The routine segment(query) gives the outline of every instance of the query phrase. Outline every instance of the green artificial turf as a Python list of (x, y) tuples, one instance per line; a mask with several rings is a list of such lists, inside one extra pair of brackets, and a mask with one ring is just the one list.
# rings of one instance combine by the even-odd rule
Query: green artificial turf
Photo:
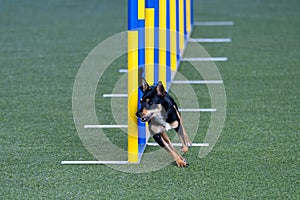
[[(198, 157), (198, 147), (191, 148), (186, 157), (190, 164), (186, 169), (179, 168), (173, 163), (157, 171), (146, 173), (125, 173), (103, 165), (60, 165), (62, 160), (96, 160), (86, 149), (78, 136), (74, 123), (72, 112), (72, 89), (78, 69), (89, 52), (102, 41), (113, 35), (126, 30), (127, 1), (123, 0), (110, 1), (100, 0), (83, 1), (75, 0), (57, 1), (19, 0), (2, 0), (0, 4), (0, 161), (0, 199), (300, 199), (299, 125), (300, 45), (300, 4), (298, 0), (258, 0), (252, 1), (222, 0), (195, 0), (195, 21), (234, 21), (236, 25), (228, 27), (195, 27), (191, 37), (232, 37), (232, 43), (202, 44), (212, 57), (228, 57), (228, 62), (218, 62), (217, 65), (224, 81), (227, 99), (227, 115), (224, 129), (214, 149), (203, 160)], [(100, 101), (101, 94), (110, 93), (114, 83), (123, 75), (116, 70), (126, 68), (126, 57), (122, 56), (112, 63), (97, 90), (96, 99), (97, 116), (101, 123), (114, 123), (110, 110), (110, 100)], [(117, 130), (106, 131), (114, 144), (126, 150), (126, 135)], [(197, 92), (201, 107), (210, 107), (210, 101), (206, 86), (192, 86)], [(201, 114), (198, 132), (195, 140), (201, 141), (209, 125), (210, 113)], [(182, 63), (179, 72), (190, 79), (201, 78), (189, 68), (187, 63)], [(156, 150), (151, 147), (147, 151)]]

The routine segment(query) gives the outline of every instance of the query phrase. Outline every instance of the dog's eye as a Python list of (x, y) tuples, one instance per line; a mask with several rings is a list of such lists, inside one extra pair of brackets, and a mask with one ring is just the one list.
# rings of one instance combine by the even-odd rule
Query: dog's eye
[(149, 100), (148, 104), (151, 105), (153, 105), (153, 101)]

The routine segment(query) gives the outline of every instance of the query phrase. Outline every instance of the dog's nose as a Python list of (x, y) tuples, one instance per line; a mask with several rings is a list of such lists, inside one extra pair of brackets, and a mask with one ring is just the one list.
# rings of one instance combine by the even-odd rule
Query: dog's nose
[(143, 117), (144, 118), (141, 118), (142, 123), (143, 122), (146, 122), (147, 120), (147, 119)]
[(139, 112), (137, 112), (136, 115), (137, 118), (140, 118), (141, 116)]

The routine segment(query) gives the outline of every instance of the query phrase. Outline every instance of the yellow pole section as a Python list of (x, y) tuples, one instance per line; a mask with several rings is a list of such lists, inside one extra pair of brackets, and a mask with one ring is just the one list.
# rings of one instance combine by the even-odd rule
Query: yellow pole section
[(153, 85), (154, 83), (154, 8), (146, 8), (145, 11), (145, 77), (147, 81), (150, 85)]
[(179, 29), (180, 51), (180, 55), (181, 55), (184, 49), (184, 0), (179, 0)]
[(138, 162), (138, 129), (137, 120), (135, 116), (135, 113), (137, 109), (138, 93), (138, 31), (128, 31), (128, 162)]
[(191, 4), (190, 0), (186, 0), (186, 17), (187, 29), (187, 33), (190, 34), (191, 30)]
[(166, 13), (166, 4), (167, 4), (166, 0), (160, 0), (159, 5), (159, 80), (164, 84), (162, 85), (166, 86), (166, 44), (167, 39), (166, 36), (166, 22), (167, 18)]
[(177, 47), (176, 49), (177, 44), (176, 39), (176, 1), (174, 0), (170, 0), (170, 51), (171, 49), (170, 58), (170, 62), (172, 72), (177, 70), (177, 58), (176, 53)]
[(145, 19), (145, 0), (138, 0), (138, 19), (141, 20)]

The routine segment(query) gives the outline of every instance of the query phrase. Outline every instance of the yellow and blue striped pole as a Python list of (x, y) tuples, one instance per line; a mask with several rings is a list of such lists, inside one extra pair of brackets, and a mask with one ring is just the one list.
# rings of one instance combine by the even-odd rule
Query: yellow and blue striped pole
[[(169, 90), (171, 83), (171, 49), (171, 36), (170, 23), (170, 0), (167, 0), (166, 1), (166, 84), (167, 90)], [(172, 1), (174, 1), (175, 0), (171, 0)]]
[(140, 95), (141, 97), (141, 92), (138, 91), (138, 83), (139, 77), (138, 68), (144, 66), (145, 59), (144, 54), (144, 17), (144, 0), (128, 0), (128, 162), (139, 162), (139, 143), (145, 143), (146, 137), (144, 132), (139, 132), (138, 123), (135, 114), (137, 110), (138, 106), (138, 101)]
[(138, 84), (138, 76), (137, 72), (138, 64), (138, 32), (137, 27), (138, 29), (137, 20), (138, 14), (137, 12), (138, 0), (128, 0), (128, 162), (138, 162), (138, 130), (137, 121), (135, 116), (135, 112), (137, 108), (138, 90), (137, 92)]
[[(138, 84), (140, 87), (141, 83), (141, 78), (144, 77), (145, 59), (145, 0), (138, 0), (138, 30), (139, 34), (138, 36), (139, 40), (138, 45), (138, 51), (139, 55), (138, 62), (139, 69), (138, 74)], [(146, 134), (145, 123), (143, 123), (139, 118), (138, 121), (138, 142), (139, 160), (147, 141), (146, 140)], [(143, 94), (141, 90), (139, 88), (138, 93), (138, 100), (141, 99)], [(140, 108), (140, 104), (138, 104), (138, 109)]]
[(155, 17), (155, 13), (154, 4), (152, 0), (146, 0), (145, 5), (145, 78), (150, 85), (154, 84), (154, 38), (155, 36), (154, 31), (155, 31), (154, 27)]
[(159, 11), (160, 0), (151, 0), (153, 1), (154, 11), (154, 83), (158, 83), (159, 79), (159, 54), (160, 50), (159, 44), (159, 40), (160, 34), (159, 36), (160, 31), (159, 26), (159, 15), (160, 9)]
[(178, 43), (177, 20), (177, 2), (175, 2), (179, 0), (170, 0), (170, 5), (169, 3), (170, 9), (170, 48), (170, 61), (171, 71), (175, 72), (177, 69), (177, 51)]
[(188, 37), (191, 32), (191, 25), (192, 27), (191, 22), (191, 0), (186, 0), (186, 4), (185, 8), (186, 12), (186, 32), (188, 35)]
[(176, 0), (176, 7), (175, 5), (176, 13), (176, 20), (175, 18), (176, 26), (176, 57), (177, 61), (176, 66), (176, 71), (178, 67), (180, 62), (180, 34), (180, 8), (179, 10), (180, 2), (182, 0)]
[[(193, 0), (128, 0), (128, 162), (136, 163), (140, 161), (140, 156), (143, 152), (146, 142), (145, 125), (136, 119), (135, 114), (138, 108), (138, 99), (142, 97), (142, 92), (138, 89), (141, 76), (145, 78), (150, 85), (155, 84), (160, 80), (169, 89), (171, 78), (171, 72), (176, 73), (179, 62), (187, 41), (187, 37), (191, 32), (193, 24)], [(141, 68), (145, 70), (137, 70)]]
[(184, 12), (184, 0), (179, 0), (179, 14), (178, 12), (179, 18), (179, 43), (180, 41), (179, 45), (180, 53), (179, 51), (180, 56), (182, 55), (184, 48), (185, 44), (184, 33), (184, 17), (185, 19)]
[(194, 1), (192, 0), (190, 0), (190, 10), (191, 16), (190, 14), (191, 22), (191, 32), (194, 24)]
[(167, 7), (167, 1), (165, 0), (160, 0), (159, 3), (159, 47), (159, 80), (164, 84), (162, 85), (166, 85), (167, 81), (166, 80), (166, 74), (167, 70), (166, 69), (167, 49), (167, 30), (166, 32), (167, 24), (167, 10), (166, 5)]

